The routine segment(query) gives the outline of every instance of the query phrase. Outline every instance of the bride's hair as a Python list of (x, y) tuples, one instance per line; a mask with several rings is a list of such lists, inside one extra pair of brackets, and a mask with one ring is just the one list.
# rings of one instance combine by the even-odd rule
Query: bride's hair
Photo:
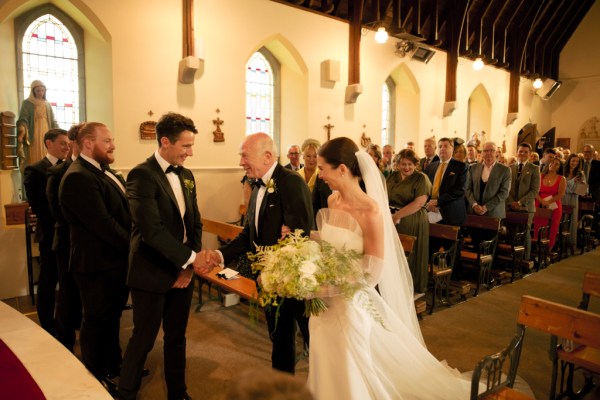
[(355, 154), (359, 149), (355, 142), (348, 138), (344, 137), (332, 139), (323, 144), (319, 150), (318, 155), (324, 158), (328, 164), (332, 165), (336, 169), (342, 164), (346, 165), (352, 174), (354, 176), (360, 178), (362, 177), (358, 161)]

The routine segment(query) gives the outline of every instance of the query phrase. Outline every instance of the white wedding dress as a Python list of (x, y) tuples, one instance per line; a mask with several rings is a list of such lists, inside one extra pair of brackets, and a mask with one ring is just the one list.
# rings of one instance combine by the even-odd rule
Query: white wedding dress
[[(461, 378), (459, 372), (451, 369), (428, 352), (424, 344), (415, 314), (411, 290), (412, 286), (404, 254), (398, 255), (391, 249), (400, 245), (392, 243), (394, 234), (385, 234), (384, 260), (364, 255), (363, 266), (371, 275), (381, 278), (366, 290), (371, 308), (365, 305), (364, 294), (360, 293), (348, 300), (342, 296), (327, 297), (323, 298), (329, 309), (317, 316), (312, 316), (309, 321), (310, 343), (308, 387), (317, 400), (420, 399), (438, 399), (442, 400), (468, 399), (470, 394), (470, 381)], [(354, 249), (362, 254), (364, 241), (360, 226), (350, 214), (336, 209), (321, 209), (318, 214), (317, 221), (321, 239), (330, 243), (338, 249)], [(374, 288), (375, 283), (379, 283), (380, 295)], [(396, 291), (389, 287), (390, 281), (396, 286)], [(384, 323), (377, 321), (380, 316)], [(398, 257), (390, 262), (390, 257)], [(392, 296), (385, 294), (393, 291)]]

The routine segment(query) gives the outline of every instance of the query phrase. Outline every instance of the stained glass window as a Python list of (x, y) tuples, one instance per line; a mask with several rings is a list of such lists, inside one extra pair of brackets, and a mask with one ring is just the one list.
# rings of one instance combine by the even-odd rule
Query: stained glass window
[(23, 90), (25, 99), (30, 95), (30, 85), (33, 80), (41, 80), (45, 83), (47, 90), (47, 99), (52, 105), (56, 120), (61, 128), (68, 129), (74, 124), (79, 122), (79, 106), (80, 100), (79, 73), (78, 64), (79, 60), (77, 48), (73, 36), (66, 26), (57, 18), (53, 15), (48, 13), (37, 18), (26, 29), (22, 41)]
[(246, 65), (246, 135), (258, 132), (265, 132), (273, 137), (274, 101), (274, 83), (273, 70), (268, 60), (259, 52), (255, 52)]
[(382, 85), (382, 119), (381, 142), (382, 146), (387, 144), (394, 146), (395, 136), (394, 132), (395, 128), (394, 120), (395, 122), (395, 85), (392, 79), (388, 78)]

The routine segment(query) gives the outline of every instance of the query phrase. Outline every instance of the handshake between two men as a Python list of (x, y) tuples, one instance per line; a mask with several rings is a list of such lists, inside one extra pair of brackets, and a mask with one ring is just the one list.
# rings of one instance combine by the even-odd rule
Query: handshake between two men
[(172, 286), (172, 288), (178, 288), (182, 289), (187, 287), (191, 282), (194, 272), (199, 275), (207, 274), (212, 271), (214, 267), (221, 264), (222, 262), (220, 254), (216, 251), (212, 250), (203, 250), (196, 254), (195, 260), (191, 265), (194, 269), (187, 268), (182, 270), (179, 274), (176, 280)]

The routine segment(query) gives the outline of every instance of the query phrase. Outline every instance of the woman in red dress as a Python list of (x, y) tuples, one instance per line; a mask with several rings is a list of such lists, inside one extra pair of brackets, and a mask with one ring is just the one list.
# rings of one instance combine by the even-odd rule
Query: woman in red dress
[[(542, 174), (541, 179), (540, 191), (536, 197), (535, 202), (536, 208), (547, 208), (552, 209), (551, 223), (549, 233), (550, 249), (552, 249), (555, 243), (562, 214), (562, 205), (561, 200), (565, 193), (566, 189), (566, 182), (565, 178), (557, 173), (561, 165), (560, 159), (553, 159)], [(540, 227), (545, 224), (544, 219), (534, 218), (534, 231), (536, 235)]]

